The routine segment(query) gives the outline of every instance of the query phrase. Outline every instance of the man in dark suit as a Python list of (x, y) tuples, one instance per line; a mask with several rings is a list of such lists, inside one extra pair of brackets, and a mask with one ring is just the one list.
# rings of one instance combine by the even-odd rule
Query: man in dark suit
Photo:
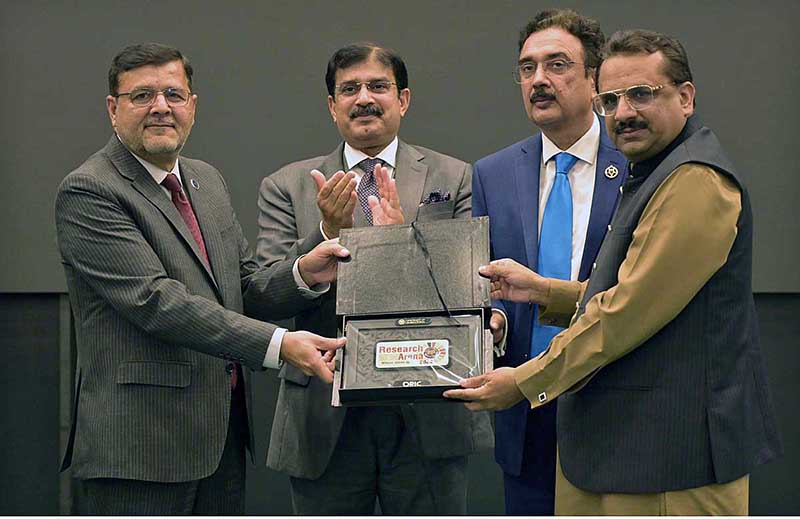
[[(597, 22), (567, 10), (550, 10), (539, 13), (521, 32), (519, 42), (520, 54), (515, 76), (521, 86), (523, 101), (528, 116), (542, 131), (478, 161), (474, 166), (473, 187), (473, 216), (490, 216), (491, 258), (511, 258), (535, 270), (542, 260), (560, 272), (563, 279), (587, 279), (610, 219), (625, 171), (625, 159), (613, 146), (603, 130), (603, 125), (592, 112), (591, 100), (595, 90), (594, 74), (600, 61), (599, 51), (605, 39)], [(503, 469), (506, 513), (517, 515), (553, 515), (556, 448), (555, 405), (533, 411), (521, 403), (496, 415), (496, 460)], [(496, 366), (518, 366), (542, 350), (558, 330), (554, 327), (535, 326), (537, 307), (496, 300), (492, 321), (497, 353)], [(570, 207), (562, 208), (566, 214), (553, 213), (558, 191), (558, 156), (574, 157), (565, 180)], [(548, 239), (548, 233), (565, 237), (559, 244)]]
[(63, 462), (83, 484), (82, 512), (94, 515), (241, 514), (244, 510), (245, 447), (250, 440), (247, 409), (248, 369), (277, 368), (283, 359), (305, 373), (331, 381), (330, 353), (323, 357), (319, 351), (337, 348), (342, 343), (305, 332), (293, 333), (241, 314), (275, 320), (309, 307), (335, 276), (335, 263), (348, 252), (337, 244), (326, 242), (296, 261), (259, 269), (243, 236), (221, 174), (207, 163), (178, 156), (193, 126), (197, 96), (192, 93), (192, 67), (177, 49), (158, 44), (140, 44), (125, 48), (114, 58), (109, 74), (108, 112), (115, 131), (108, 144), (65, 178), (58, 191), (55, 210), (58, 240), (75, 318), (78, 355), (72, 431)]
[[(326, 80), (330, 113), (344, 141), (330, 154), (287, 165), (263, 180), (260, 193), (258, 260), (267, 265), (304, 253), (325, 239), (338, 236), (340, 228), (470, 216), (470, 165), (436, 152), (398, 140), (399, 123), (409, 107), (411, 94), (405, 64), (393, 51), (368, 43), (347, 46), (335, 52), (328, 64)], [(296, 514), (371, 515), (377, 498), (383, 513), (407, 515), (446, 515), (466, 513), (466, 457), (479, 447), (491, 447), (491, 432), (488, 416), (464, 414), (463, 405), (427, 404), (344, 409), (331, 407), (331, 385), (287, 366), (278, 374), (282, 379), (266, 464), (291, 476), (292, 501)], [(337, 333), (334, 290), (319, 299), (319, 307), (301, 314), (296, 320), (297, 327), (323, 334)]]
[(470, 409), (502, 409), (526, 398), (537, 409), (558, 397), (558, 436), (559, 460), (556, 484), (556, 512), (565, 515), (748, 515), (749, 472), (779, 455), (781, 450), (759, 340), (752, 290), (752, 215), (747, 192), (713, 132), (702, 125), (695, 114), (695, 89), (685, 50), (675, 38), (649, 31), (637, 30), (614, 33), (605, 49), (594, 108), (605, 119), (610, 137), (632, 163), (622, 196), (588, 283), (546, 278), (506, 258), (480, 269), (492, 282), (492, 297), (541, 305), (543, 321), (569, 323), (569, 328), (557, 336), (542, 355), (514, 369), (507, 368), (463, 382), (468, 389), (453, 391), (452, 396), (473, 400)]

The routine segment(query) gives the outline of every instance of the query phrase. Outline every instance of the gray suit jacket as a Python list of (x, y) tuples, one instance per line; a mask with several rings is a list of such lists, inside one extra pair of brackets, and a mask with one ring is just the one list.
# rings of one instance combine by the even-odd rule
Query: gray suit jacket
[(210, 475), (218, 465), (225, 441), (231, 399), (230, 360), (261, 371), (267, 345), (276, 326), (241, 315), (243, 311), (262, 319), (279, 319), (313, 304), (301, 297), (291, 275), (291, 264), (284, 262), (263, 270), (256, 264), (231, 206), (227, 188), (218, 170), (202, 161), (180, 158), (181, 174), (202, 231), (211, 266), (204, 265), (197, 246), (171, 199), (114, 135), (107, 145), (64, 179), (58, 191), (55, 210), (58, 240), (75, 320), (78, 355), (72, 429), (62, 468), (72, 466), (75, 478), (105, 477), (168, 482), (194, 480)]
[[(292, 366), (285, 366), (278, 375), (282, 378), (266, 465), (295, 477), (317, 479), (325, 470), (339, 436), (346, 409), (331, 407), (331, 386), (306, 376)], [(259, 198), (259, 231), (257, 254), (259, 263), (269, 265), (307, 252), (323, 240), (319, 227), (321, 214), (316, 204), (317, 187), (308, 172), (317, 168), (328, 178), (343, 168), (343, 143), (330, 154), (287, 165), (262, 181)], [(395, 178), (401, 204), (407, 221), (471, 216), (471, 166), (451, 157), (399, 141)], [(438, 458), (467, 455), (477, 448), (490, 448), (494, 442), (487, 413), (473, 414), (457, 403), (401, 405), (406, 425), (419, 440), (424, 456)], [(299, 315), (295, 320), (297, 327), (327, 336), (336, 336), (335, 289), (317, 300), (318, 306)], [(451, 192), (451, 201), (420, 206), (422, 199), (436, 189)], [(364, 224), (363, 210), (356, 206), (356, 227)]]

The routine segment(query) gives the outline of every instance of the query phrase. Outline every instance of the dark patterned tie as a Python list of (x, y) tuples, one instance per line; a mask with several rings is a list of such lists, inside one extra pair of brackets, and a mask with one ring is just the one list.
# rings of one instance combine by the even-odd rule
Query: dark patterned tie
[[(171, 193), (172, 200), (182, 217), (199, 248), (206, 265), (210, 266), (206, 248), (204, 242), (195, 214), (188, 199), (183, 191), (180, 181), (175, 174), (169, 173), (162, 183)], [(233, 390), (236, 386), (238, 381), (240, 366), (236, 363), (231, 373), (230, 385)]]
[(370, 159), (369, 158), (361, 161), (358, 165), (364, 173), (360, 181), (357, 189), (358, 199), (369, 225), (373, 226), (373, 218), (371, 210), (368, 203), (368, 196), (374, 196), (380, 199), (377, 183), (374, 174), (375, 167), (379, 164), (383, 165), (384, 161), (381, 159)]
[(181, 183), (175, 174), (170, 173), (162, 182), (162, 185), (168, 189), (171, 193), (172, 200), (182, 217), (200, 250), (207, 266), (210, 266), (210, 264), (201, 232), (194, 212), (185, 194), (182, 189)]

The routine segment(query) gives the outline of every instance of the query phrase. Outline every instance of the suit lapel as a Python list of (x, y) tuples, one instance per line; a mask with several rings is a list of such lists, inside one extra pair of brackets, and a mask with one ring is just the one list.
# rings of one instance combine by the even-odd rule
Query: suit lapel
[[(600, 139), (596, 170), (595, 184), (590, 215), (582, 262), (579, 271), (579, 280), (583, 280), (589, 277), (592, 265), (605, 235), (612, 214), (615, 208), (619, 193), (619, 189), (627, 174), (627, 162), (620, 152), (614, 148), (606, 132), (605, 125), (601, 118)], [(613, 173), (615, 167), (617, 173), (614, 178), (609, 178)]]
[(428, 166), (422, 162), (424, 155), (416, 148), (399, 140), (394, 175), (401, 206), (405, 215), (406, 223), (416, 220), (426, 181), (428, 170)]
[[(134, 188), (161, 212), (181, 239), (191, 248), (197, 260), (207, 272), (212, 283), (216, 287), (213, 274), (203, 260), (199, 249), (183, 219), (171, 200), (140, 163), (121, 143), (114, 134), (106, 147), (106, 152), (110, 159), (121, 175), (130, 180)], [(201, 230), (205, 238), (205, 232), (201, 224)]]
[(211, 266), (210, 270), (201, 259), (201, 253), (195, 241), (191, 238), (191, 244), (196, 257), (204, 266), (219, 292), (219, 288), (214, 279), (226, 279), (225, 262), (226, 253), (220, 230), (213, 216), (214, 203), (209, 190), (210, 179), (200, 171), (193, 168), (181, 159), (180, 168), (184, 191), (189, 199), (198, 222)]
[(528, 267), (534, 270), (538, 268), (538, 230), (539, 178), (542, 148), (541, 134), (537, 134), (533, 137), (523, 142), (514, 162), (514, 175), (517, 200), (523, 233)]

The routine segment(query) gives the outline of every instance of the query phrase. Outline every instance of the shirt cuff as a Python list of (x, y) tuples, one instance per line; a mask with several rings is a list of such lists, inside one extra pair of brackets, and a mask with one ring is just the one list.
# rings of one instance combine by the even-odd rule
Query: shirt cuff
[(293, 277), (300, 293), (305, 299), (314, 299), (328, 292), (330, 288), (330, 283), (325, 283), (316, 285), (312, 288), (307, 285), (300, 274), (299, 269), (299, 261), (304, 256), (300, 256), (294, 263), (292, 269)]
[(505, 355), (506, 351), (506, 344), (508, 332), (508, 319), (506, 313), (502, 310), (497, 308), (493, 308), (491, 312), (496, 312), (502, 315), (504, 319), (503, 335), (500, 341), (493, 345), (494, 353), (497, 357), (501, 357)]
[(324, 240), (326, 241), (330, 239), (332, 239), (331, 238), (327, 236), (324, 230), (322, 221), (320, 221), (319, 228), (320, 228), (320, 232)]
[(280, 352), (284, 335), (288, 330), (284, 328), (276, 328), (270, 340), (265, 357), (263, 362), (263, 366), (268, 369), (280, 369), (283, 363), (283, 362), (280, 358)]
[(567, 327), (576, 311), (576, 306), (579, 302), (581, 287), (581, 283), (574, 281), (568, 281), (556, 279), (551, 279), (549, 297), (550, 303), (547, 307), (539, 305), (539, 322), (545, 325)]

